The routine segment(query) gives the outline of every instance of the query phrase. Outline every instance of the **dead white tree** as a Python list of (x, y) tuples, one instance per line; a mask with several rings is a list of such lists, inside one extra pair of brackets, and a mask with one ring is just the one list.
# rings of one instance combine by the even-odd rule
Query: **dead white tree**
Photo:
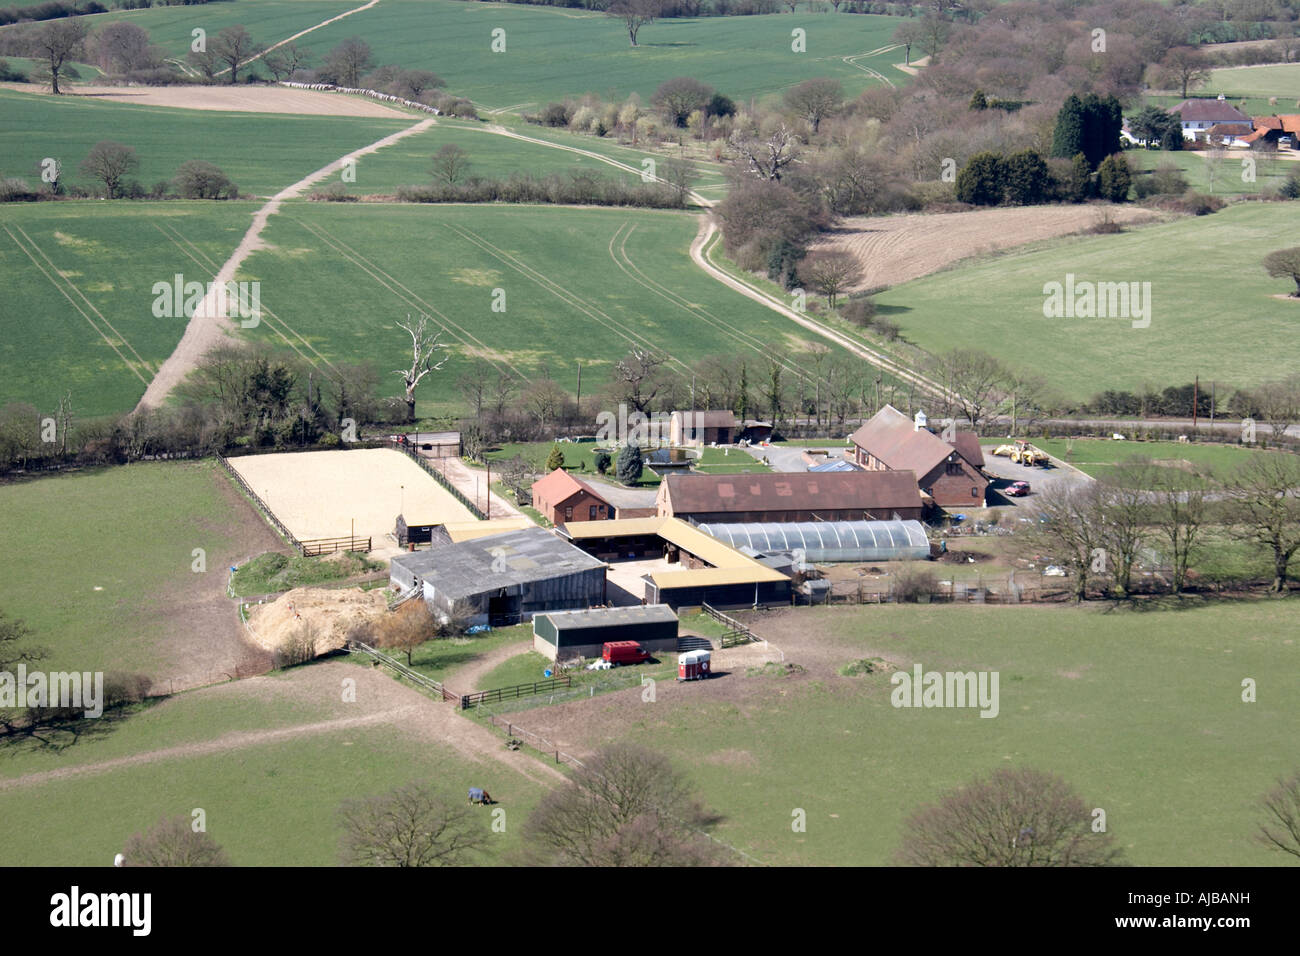
[(415, 409), (416, 405), (415, 391), (421, 380), (430, 372), (442, 369), (447, 360), (447, 356), (438, 357), (447, 347), (438, 340), (442, 330), (429, 328), (428, 316), (422, 316), (413, 324), (408, 314), (406, 322), (398, 321), (398, 327), (408, 332), (411, 337), (413, 359), (409, 369), (399, 369), (394, 372), (403, 378), (407, 408), (407, 422), (414, 423), (416, 419)]

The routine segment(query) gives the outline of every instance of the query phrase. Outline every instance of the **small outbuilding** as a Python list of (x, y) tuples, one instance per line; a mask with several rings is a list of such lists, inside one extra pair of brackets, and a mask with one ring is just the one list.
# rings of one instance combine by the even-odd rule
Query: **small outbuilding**
[(551, 659), (570, 659), (576, 657), (600, 657), (604, 643), (618, 641), (634, 641), (650, 653), (676, 651), (678, 636), (678, 617), (671, 607), (664, 605), (647, 605), (536, 614), (533, 619), (534, 649)]

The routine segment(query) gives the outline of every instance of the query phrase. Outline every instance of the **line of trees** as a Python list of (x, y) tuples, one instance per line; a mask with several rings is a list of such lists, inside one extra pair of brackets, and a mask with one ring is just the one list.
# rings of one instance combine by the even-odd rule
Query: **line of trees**
[(1039, 521), (1017, 539), (1026, 556), (1058, 565), (1069, 571), (1074, 599), (1080, 601), (1097, 592), (1123, 600), (1158, 588), (1153, 579), (1139, 576), (1141, 565), (1158, 565), (1169, 593), (1177, 595), (1201, 578), (1197, 563), (1212, 556), (1211, 545), (1220, 550), (1228, 540), (1246, 542), (1269, 569), (1271, 591), (1287, 591), (1291, 563), (1300, 545), (1300, 456), (1283, 452), (1257, 452), (1242, 466), (1227, 476), (1163, 466), (1141, 457), (1130, 458), (1095, 481), (1084, 483), (1057, 482), (1037, 494)]
[(95, 143), (79, 165), (80, 171), (99, 185), (94, 188), (66, 182), (62, 162), (56, 158), (44, 161), (35, 171), (41, 182), (40, 188), (34, 188), (21, 178), (11, 177), (0, 183), (0, 202), (34, 201), (97, 196), (108, 199), (165, 199), (172, 198), (222, 200), (239, 198), (238, 186), (217, 166), (204, 160), (190, 160), (181, 164), (172, 179), (160, 181), (148, 189), (131, 177), (140, 167), (139, 157), (134, 147), (110, 140)]

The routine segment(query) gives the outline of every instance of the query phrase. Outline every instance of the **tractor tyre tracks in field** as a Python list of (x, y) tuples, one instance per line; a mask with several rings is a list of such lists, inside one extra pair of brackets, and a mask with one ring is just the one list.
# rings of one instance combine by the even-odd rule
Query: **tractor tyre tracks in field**
[(159, 406), (165, 398), (199, 362), (204, 354), (221, 343), (235, 326), (217, 305), (226, 282), (233, 281), (237, 270), (251, 253), (265, 247), (261, 235), (270, 216), (278, 212), (282, 201), (298, 196), (310, 186), (339, 170), (348, 163), (429, 128), (435, 121), (429, 118), (358, 149), (334, 161), (279, 192), (254, 214), (253, 221), (240, 243), (215, 276), (203, 301), (189, 321), (179, 343), (154, 376), (136, 407), (136, 411)]
[[(156, 369), (136, 351), (125, 338), (51, 259), (47, 253), (19, 226), (15, 224), (3, 226), (10, 238), (93, 329), (122, 360), (128, 370), (147, 386), (149, 382), (147, 375), (153, 375)], [(69, 290), (79, 298), (85, 307), (72, 297)], [(15, 231), (23, 237), (20, 241)], [(124, 353), (123, 349), (130, 353), (130, 357)], [(91, 311), (96, 318), (91, 317)]]

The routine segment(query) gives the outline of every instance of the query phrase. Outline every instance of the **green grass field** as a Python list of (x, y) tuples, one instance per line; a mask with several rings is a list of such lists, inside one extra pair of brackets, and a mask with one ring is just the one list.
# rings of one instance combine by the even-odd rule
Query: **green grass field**
[[(292, 739), (260, 743), (225, 752), (184, 754), (6, 790), (3, 782), (23, 774), (72, 767), (209, 741), (236, 731), (272, 730), (329, 718), (328, 708), (263, 700), (241, 688), (229, 686), (185, 694), (148, 708), (118, 723), (110, 733), (83, 741), (61, 753), (27, 751), (0, 761), (0, 816), (23, 827), (8, 830), (0, 861), (7, 866), (108, 865), (127, 837), (165, 816), (188, 815), (195, 807), (205, 810), (208, 832), (225, 849), (234, 865), (329, 866), (338, 863), (338, 806), (344, 800), (375, 794), (412, 782), (430, 783), (454, 804), (464, 800), (466, 781), (486, 786), (507, 808), (505, 833), (492, 833), (479, 862), (496, 862), (517, 847), (520, 825), (541, 794), (540, 786), (500, 765), (471, 761), (450, 748), (385, 726), (340, 728)], [(291, 682), (298, 671), (264, 679)], [(483, 826), (489, 828), (491, 817), (483, 811)]]
[(170, 355), (184, 332), (186, 318), (155, 318), (153, 284), (181, 273), (189, 281), (208, 282), (245, 233), (256, 205), (244, 202), (177, 202), (153, 203), (71, 201), (58, 203), (15, 204), (0, 207), (0, 268), (5, 274), (6, 314), (16, 316), (0, 346), (0, 402), (31, 403), (43, 414), (51, 414), (58, 400), (70, 390), (74, 411), (79, 418), (129, 411), (138, 401), (159, 365)]
[[(434, 70), (446, 80), (449, 90), (489, 109), (520, 109), (589, 92), (622, 98), (635, 91), (645, 100), (666, 79), (686, 75), (710, 84), (738, 101), (779, 91), (814, 76), (834, 76), (843, 80), (850, 95), (881, 82), (866, 71), (875, 69), (900, 86), (909, 77), (893, 65), (903, 60), (897, 51), (864, 57), (850, 64), (843, 59), (887, 47), (899, 20), (892, 17), (821, 13), (663, 20), (642, 28), (637, 49), (631, 49), (622, 23), (595, 12), (576, 9), (468, 3), (451, 0), (384, 0), (378, 5), (308, 34), (296, 42), (320, 59), (347, 37), (361, 36), (371, 45), (377, 63)], [(270, 44), (362, 4), (312, 0), (241, 0), (237, 3), (112, 12), (89, 18), (94, 25), (123, 19), (149, 30), (153, 41), (178, 58), (188, 51), (192, 29), (202, 27), (212, 35), (227, 26), (242, 22), (257, 41)], [(806, 52), (792, 52), (792, 29), (806, 30)], [(506, 51), (492, 52), (493, 29), (505, 30)]]
[[(43, 666), (84, 670), (136, 670), (156, 674), (168, 656), (170, 639), (184, 629), (184, 610), (199, 586), (209, 595), (223, 595), (226, 562), (246, 556), (238, 553), (244, 524), (259, 530), (255, 513), (231, 494), (228, 480), (211, 460), (197, 463), (150, 462), (0, 486), (0, 512), (6, 516), (0, 530), (0, 577), (5, 581), (2, 608), (10, 616), (24, 619), (33, 632), (32, 643), (47, 647), (51, 652)], [(204, 548), (207, 568), (201, 581), (192, 569), (194, 548)]]
[[(345, 205), (296, 203), (272, 219), (263, 237), (274, 247), (249, 257), (240, 277), (262, 281), (262, 302), (330, 361), (373, 358), (381, 369), (397, 367), (407, 346), (395, 322), (414, 312), (425, 312), (446, 328), (451, 361), (421, 386), (421, 416), (452, 410), (460, 403), (455, 382), (476, 355), (518, 376), (523, 389), (547, 376), (573, 394), (581, 361), (584, 397), (592, 394), (606, 379), (613, 364), (635, 347), (667, 350), (670, 369), (689, 385), (688, 366), (707, 354), (727, 354), (751, 363), (753, 381), (766, 373), (769, 354), (785, 364), (789, 381), (804, 373), (796, 358), (809, 341), (802, 329), (708, 278), (686, 255), (698, 223), (693, 216), (673, 212), (540, 207)], [(267, 323), (243, 335), (280, 341)], [(493, 289), (504, 289), (506, 311), (493, 311)], [(396, 393), (397, 377), (385, 376), (382, 386)]]
[(1199, 156), (1189, 151), (1167, 152), (1153, 150), (1135, 149), (1125, 153), (1136, 170), (1154, 170), (1163, 165), (1173, 165), (1180, 169), (1190, 188), (1199, 192), (1221, 197), (1268, 193), (1280, 187), (1296, 163), (1271, 154), (1237, 149), (1228, 150), (1222, 157)]
[[(770, 693), (746, 696), (743, 706), (715, 696), (696, 705), (646, 704), (643, 716), (605, 730), (656, 747), (689, 771), (706, 802), (727, 817), (717, 835), (773, 864), (874, 865), (889, 863), (909, 812), (943, 792), (1000, 766), (1029, 766), (1061, 774), (1091, 806), (1106, 809), (1109, 828), (1135, 865), (1254, 865), (1284, 862), (1252, 843), (1257, 801), (1279, 776), (1300, 766), (1293, 728), (1300, 715), (1300, 702), (1288, 690), (1300, 677), (1300, 661), (1289, 623), (1296, 612), (1293, 601), (1151, 613), (1101, 613), (1101, 609), (885, 606), (867, 613), (855, 608), (811, 609), (798, 613), (799, 626), (842, 647), (842, 663), (882, 654), (893, 665), (870, 677), (817, 679), (743, 678), (770, 681)], [(997, 670), (1000, 675), (1000, 714), (984, 720), (973, 710), (895, 709), (890, 705), (890, 672), (920, 662), (926, 670)], [(1259, 681), (1259, 702), (1242, 703), (1241, 680), (1249, 676)], [(807, 833), (792, 833), (791, 814), (798, 807), (807, 811)], [(603, 721), (599, 698), (590, 711), (593, 728)]]
[(1210, 80), (1204, 85), (1204, 91), (1224, 95), (1231, 98), (1278, 98), (1277, 107), (1266, 112), (1288, 113), (1297, 111), (1296, 103), (1300, 96), (1300, 63), (1218, 68), (1212, 71)]
[[(1187, 383), (1197, 376), (1217, 380), (1220, 389), (1255, 385), (1300, 360), (1300, 341), (1292, 334), (1300, 317), (1300, 300), (1279, 298), (1294, 290), (1294, 283), (1267, 278), (1260, 261), (1268, 252), (1284, 247), (1298, 208), (1289, 203), (1239, 204), (1211, 216), (1190, 218), (1110, 236), (1073, 238), (929, 276), (888, 290), (875, 298), (881, 312), (901, 325), (904, 337), (937, 354), (959, 346), (984, 349), (1014, 364), (1032, 363), (1068, 399), (1085, 400), (1101, 390)], [(1152, 308), (1149, 328), (1134, 328), (1126, 318), (1045, 318), (1044, 284), (1064, 281), (1072, 273), (1076, 282), (1150, 282)]]
[(1185, 462), (1201, 471), (1209, 471), (1226, 477), (1249, 461), (1254, 454), (1271, 454), (1239, 446), (1221, 444), (1150, 441), (1117, 441), (1105, 439), (1035, 439), (1034, 443), (1050, 454), (1068, 462), (1093, 477), (1100, 477), (1115, 466), (1133, 457), (1148, 458), (1158, 462)]
[[(0, 112), (6, 120), (0, 128), (0, 175), (24, 178), (32, 185), (40, 185), (40, 163), (49, 156), (62, 162), (65, 181), (90, 187), (97, 184), (78, 168), (96, 142), (112, 139), (134, 148), (141, 165), (130, 177), (148, 188), (175, 175), (178, 166), (189, 160), (204, 160), (218, 165), (244, 193), (269, 196), (344, 155), (410, 125), (416, 120), (394, 119), (256, 114), (212, 111), (194, 111), (111, 102), (87, 97), (55, 97), (0, 89)], [(210, 6), (237, 7), (239, 3), (217, 3)], [(200, 9), (196, 7), (172, 7), (165, 10)]]

